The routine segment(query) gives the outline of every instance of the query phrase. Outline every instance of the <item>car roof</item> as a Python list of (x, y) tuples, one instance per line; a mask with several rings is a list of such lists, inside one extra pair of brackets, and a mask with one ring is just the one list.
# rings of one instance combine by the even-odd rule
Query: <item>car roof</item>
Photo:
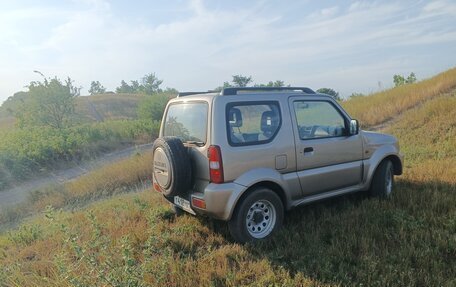
[(307, 95), (311, 97), (316, 97), (333, 98), (327, 94), (315, 93), (306, 93), (301, 91), (287, 90), (280, 91), (280, 90), (261, 91), (253, 89), (247, 91), (243, 91), (237, 94), (222, 95), (222, 92), (208, 92), (194, 93), (192, 92), (180, 93), (180, 95), (172, 100), (173, 102), (184, 101), (195, 101), (199, 100), (210, 101), (215, 97), (222, 97), (237, 98), (240, 100), (249, 98), (251, 101), (251, 97), (266, 96), (273, 97), (275, 96), (279, 97), (285, 94), (290, 95)]

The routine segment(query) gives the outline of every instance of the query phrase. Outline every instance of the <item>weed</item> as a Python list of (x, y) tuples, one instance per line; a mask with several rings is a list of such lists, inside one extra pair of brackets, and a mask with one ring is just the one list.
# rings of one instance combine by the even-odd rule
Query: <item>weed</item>
[(25, 246), (29, 245), (37, 240), (41, 238), (42, 234), (41, 226), (35, 225), (23, 225), (19, 227), (19, 229), (14, 232), (8, 232), (8, 238), (13, 244), (21, 246)]

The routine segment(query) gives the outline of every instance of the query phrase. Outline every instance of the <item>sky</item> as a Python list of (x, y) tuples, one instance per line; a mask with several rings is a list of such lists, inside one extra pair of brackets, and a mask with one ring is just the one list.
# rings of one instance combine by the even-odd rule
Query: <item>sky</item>
[(254, 83), (265, 83), (272, 80), (281, 80), (293, 86), (305, 86), (315, 89), (328, 86), (346, 97), (354, 93), (370, 93), (392, 87), (393, 74), (409, 75), (413, 71), (420, 80), (456, 66), (456, 1), (447, 0), (427, 1), (286, 1), (241, 1), (180, 0), (172, 1), (44, 0), (40, 1), (24, 0), (13, 1), (0, 0), (0, 103), (18, 91), (25, 90), (29, 82), (42, 80), (42, 76), (32, 71), (38, 70), (47, 77), (72, 78), (76, 86), (82, 87), (82, 94), (87, 94), (91, 81), (99, 81), (109, 90), (114, 91), (121, 81), (138, 80), (146, 74), (154, 72), (163, 81), (162, 88), (171, 87), (183, 91), (204, 91), (220, 86), (237, 74), (252, 76)]

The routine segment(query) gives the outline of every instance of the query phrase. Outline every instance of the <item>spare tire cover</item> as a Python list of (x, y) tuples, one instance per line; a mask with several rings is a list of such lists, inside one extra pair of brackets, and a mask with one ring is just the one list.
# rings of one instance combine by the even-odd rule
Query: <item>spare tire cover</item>
[(153, 173), (154, 181), (159, 187), (162, 193), (167, 197), (172, 197), (181, 194), (183, 194), (189, 190), (191, 186), (191, 164), (187, 149), (179, 138), (175, 137), (162, 137), (155, 140), (153, 147)]

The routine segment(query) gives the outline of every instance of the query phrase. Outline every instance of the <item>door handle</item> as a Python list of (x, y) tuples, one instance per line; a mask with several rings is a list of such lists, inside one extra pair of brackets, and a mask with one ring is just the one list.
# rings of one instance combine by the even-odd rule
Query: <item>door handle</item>
[(310, 153), (314, 151), (313, 147), (308, 147), (304, 148), (304, 153), (307, 154), (305, 153)]

